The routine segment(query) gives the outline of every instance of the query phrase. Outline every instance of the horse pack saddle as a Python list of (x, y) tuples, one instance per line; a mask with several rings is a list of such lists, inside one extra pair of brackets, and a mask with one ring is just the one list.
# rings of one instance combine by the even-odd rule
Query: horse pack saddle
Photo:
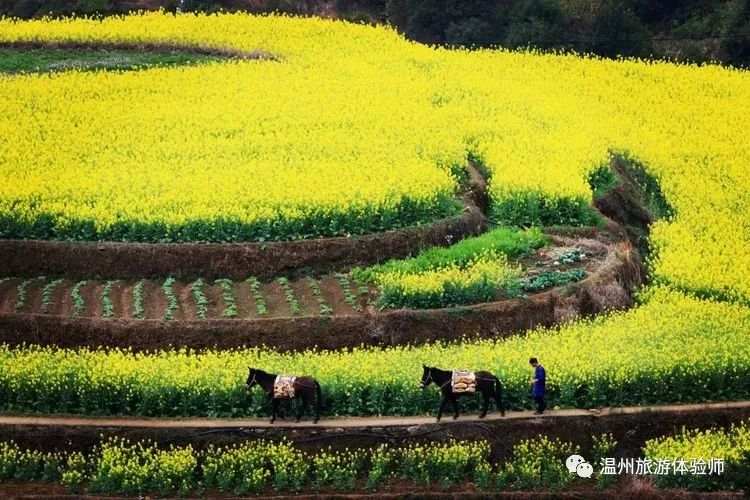
[(468, 370), (455, 370), (452, 372), (451, 385), (452, 391), (455, 393), (472, 393), (476, 391), (476, 377), (475, 373)]
[(274, 381), (273, 392), (273, 397), (279, 399), (290, 399), (295, 397), (295, 390), (294, 385), (296, 378), (295, 376), (278, 375)]

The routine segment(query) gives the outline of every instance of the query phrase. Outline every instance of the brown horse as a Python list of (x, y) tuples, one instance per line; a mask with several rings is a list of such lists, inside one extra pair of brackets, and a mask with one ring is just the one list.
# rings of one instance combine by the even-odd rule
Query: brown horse
[[(442, 399), (437, 416), (437, 420), (440, 421), (443, 412), (449, 401), (451, 403), (454, 411), (454, 419), (458, 419), (459, 413), (457, 398), (461, 396), (469, 395), (473, 396), (474, 392), (454, 392), (451, 384), (452, 378), (452, 372), (443, 370), (433, 367), (428, 367), (423, 364), (423, 375), (421, 381), (422, 389), (426, 389), (433, 382), (439, 387), (442, 393)], [(486, 371), (475, 372), (476, 380), (476, 389), (482, 394), (483, 400), (483, 405), (480, 418), (484, 418), (487, 413), (489, 405), (489, 401), (491, 397), (495, 399), (502, 416), (505, 415), (502, 399), (502, 385), (499, 379), (491, 373)]]
[[(320, 384), (314, 378), (307, 376), (301, 376), (295, 378), (293, 385), (294, 391), (294, 395), (293, 399), (301, 399), (302, 403), (298, 408), (296, 418), (296, 422), (300, 421), (305, 410), (309, 406), (314, 399), (315, 405), (314, 423), (319, 422), (320, 411), (322, 404), (322, 393)], [(267, 394), (268, 399), (271, 401), (272, 409), (271, 423), (275, 422), (278, 412), (280, 402), (282, 398), (274, 397), (274, 386), (277, 375), (268, 373), (260, 369), (249, 368), (249, 373), (246, 382), (248, 390), (251, 390), (254, 385), (259, 385)]]

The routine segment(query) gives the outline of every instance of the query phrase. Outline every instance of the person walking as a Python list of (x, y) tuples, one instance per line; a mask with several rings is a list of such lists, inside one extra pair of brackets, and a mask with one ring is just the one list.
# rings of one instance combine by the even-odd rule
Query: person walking
[(546, 383), (546, 373), (545, 369), (538, 361), (537, 357), (532, 357), (529, 359), (529, 363), (534, 369), (534, 377), (531, 381), (532, 387), (532, 396), (536, 404), (537, 408), (535, 412), (536, 415), (542, 415), (546, 407), (545, 397)]

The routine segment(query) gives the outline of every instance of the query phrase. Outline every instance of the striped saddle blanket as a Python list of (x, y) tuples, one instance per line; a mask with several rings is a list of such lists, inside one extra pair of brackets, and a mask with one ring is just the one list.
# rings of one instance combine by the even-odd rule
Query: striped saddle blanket
[(476, 391), (476, 374), (467, 370), (456, 370), (452, 372), (451, 385), (453, 393), (472, 393)]
[(273, 392), (273, 398), (286, 399), (294, 398), (295, 394), (294, 384), (296, 379), (295, 376), (278, 375), (274, 381)]

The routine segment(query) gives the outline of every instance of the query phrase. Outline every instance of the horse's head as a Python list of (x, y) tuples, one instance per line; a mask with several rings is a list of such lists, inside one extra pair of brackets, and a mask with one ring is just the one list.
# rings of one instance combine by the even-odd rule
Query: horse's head
[(426, 389), (426, 387), (430, 385), (429, 384), (433, 382), (432, 375), (432, 368), (425, 365), (423, 365), (423, 373), (421, 381), (421, 385), (422, 389)]
[(251, 389), (254, 385), (258, 383), (257, 378), (257, 374), (258, 370), (254, 368), (249, 368), (248, 377), (246, 381), (246, 385), (248, 389)]

